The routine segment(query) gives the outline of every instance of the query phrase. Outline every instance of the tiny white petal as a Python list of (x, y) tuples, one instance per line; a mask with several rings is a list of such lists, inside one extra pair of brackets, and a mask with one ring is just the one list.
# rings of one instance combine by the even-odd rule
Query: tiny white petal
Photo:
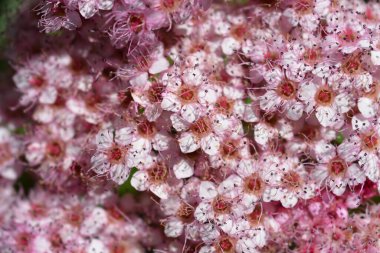
[(211, 134), (201, 139), (201, 147), (204, 152), (209, 155), (214, 155), (218, 153), (219, 152), (220, 142), (219, 138), (213, 134)]
[(115, 182), (120, 185), (124, 183), (128, 178), (130, 170), (124, 163), (120, 163), (122, 164), (116, 164), (111, 166), (110, 169), (110, 178)]
[(187, 104), (182, 107), (180, 113), (183, 119), (190, 123), (192, 123), (198, 119), (200, 112), (200, 105), (196, 103), (191, 103), (193, 104)]
[(46, 88), (41, 92), (39, 99), (39, 102), (43, 104), (53, 104), (56, 100), (58, 93), (56, 89), (56, 88), (50, 86)]
[(148, 176), (147, 172), (143, 171), (137, 171), (132, 177), (131, 181), (131, 185), (137, 190), (140, 191), (145, 191), (148, 189), (149, 185)]
[(240, 49), (240, 42), (231, 37), (228, 37), (223, 40), (221, 45), (222, 51), (225, 55), (231, 55), (239, 49)]
[(362, 115), (366, 118), (370, 118), (375, 116), (378, 110), (379, 106), (375, 101), (369, 98), (364, 97), (360, 97), (358, 101), (358, 108)]
[(199, 187), (199, 195), (201, 199), (211, 199), (215, 198), (218, 194), (218, 192), (216, 188), (215, 184), (209, 181), (202, 181)]
[(114, 133), (112, 129), (103, 129), (105, 130), (101, 130), (96, 136), (96, 143), (99, 148), (103, 148), (104, 149), (108, 148), (112, 146), (113, 142)]
[(286, 116), (290, 119), (294, 121), (295, 121), (299, 120), (302, 116), (304, 107), (302, 103), (300, 102), (295, 102), (294, 104), (290, 105), (287, 111)]
[(181, 103), (179, 99), (172, 93), (168, 93), (163, 96), (163, 101), (162, 99), (161, 106), (163, 110), (165, 110), (169, 111), (176, 112), (180, 111), (181, 107)]
[(371, 51), (371, 60), (373, 65), (378, 66), (380, 65), (380, 51)]
[(165, 222), (165, 227), (164, 232), (167, 237), (171, 237), (174, 238), (178, 237), (182, 234), (184, 227), (184, 226), (183, 222), (177, 219), (171, 219)]
[(102, 208), (98, 207), (95, 207), (90, 214), (86, 217), (81, 226), (80, 229), (81, 234), (85, 236), (91, 236), (97, 233), (101, 228), (107, 224), (108, 220), (106, 211)]
[(134, 132), (135, 132), (133, 128), (129, 127), (126, 127), (115, 131), (115, 142), (121, 145), (129, 145), (134, 139)]
[(149, 73), (154, 75), (166, 70), (170, 67), (170, 65), (168, 61), (165, 57), (160, 57), (160, 58), (153, 62), (150, 68), (149, 69)]
[(184, 132), (178, 140), (180, 148), (183, 153), (189, 153), (193, 152), (198, 149), (199, 149), (200, 145), (199, 140), (192, 134), (188, 132)]
[(218, 190), (219, 194), (231, 199), (235, 198), (240, 195), (241, 191), (242, 180), (239, 176), (235, 175), (232, 175), (227, 178), (218, 186)]
[(169, 147), (170, 138), (162, 134), (158, 133), (154, 136), (154, 137), (152, 141), (152, 145), (155, 150), (159, 151), (163, 151), (168, 149)]
[(194, 173), (194, 169), (192, 165), (187, 161), (183, 159), (181, 159), (181, 161), (177, 163), (173, 166), (173, 170), (176, 177), (176, 178), (180, 179), (187, 178), (191, 177)]
[(95, 14), (97, 11), (96, 0), (82, 0), (78, 2), (78, 6), (80, 14), (86, 19), (88, 19), (95, 15)]
[(283, 194), (280, 200), (283, 207), (287, 208), (291, 208), (295, 206), (297, 204), (298, 200), (298, 199), (294, 193), (292, 192), (287, 192)]
[(172, 125), (173, 126), (175, 130), (180, 131), (184, 131), (188, 129), (189, 125), (190, 124), (183, 119), (182, 120), (181, 116), (178, 114), (175, 113), (171, 115), (170, 118)]
[(163, 199), (168, 199), (169, 197), (169, 186), (166, 184), (154, 184), (150, 186), (150, 191), (160, 198)]
[(334, 123), (333, 119), (336, 115), (336, 113), (337, 113), (335, 109), (327, 106), (319, 106), (316, 110), (316, 116), (321, 125), (325, 127), (330, 126), (332, 126)]
[(113, 6), (114, 2), (114, 0), (98, 0), (98, 1), (97, 5), (100, 10), (111, 10)]

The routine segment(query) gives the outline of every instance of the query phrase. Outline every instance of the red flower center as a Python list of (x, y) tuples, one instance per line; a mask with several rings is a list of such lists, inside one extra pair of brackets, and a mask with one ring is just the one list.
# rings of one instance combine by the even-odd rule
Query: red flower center
[(120, 161), (122, 157), (122, 153), (123, 153), (121, 149), (117, 147), (114, 147), (109, 150), (109, 155), (108, 153), (109, 160), (113, 161), (111, 162), (116, 162)]
[(268, 66), (269, 67), (273, 67), (275, 65), (279, 58), (279, 54), (277, 52), (273, 52), (267, 51), (264, 56), (265, 62)]
[(129, 251), (129, 250), (126, 245), (124, 245), (120, 243), (121, 244), (117, 244), (113, 245), (111, 249), (111, 253), (124, 253)]
[(163, 98), (162, 94), (164, 90), (164, 86), (160, 83), (154, 83), (150, 88), (148, 92), (148, 96), (150, 101), (155, 103), (157, 102), (161, 102)]
[(339, 239), (341, 238), (340, 234), (334, 232), (332, 235), (332, 239), (335, 241), (341, 240)]
[(134, 14), (132, 14), (129, 19), (129, 24), (131, 28), (134, 33), (138, 33), (143, 30), (144, 20), (142, 15)]
[(233, 141), (227, 141), (222, 144), (221, 149), (222, 156), (226, 158), (231, 158), (238, 157), (239, 155), (238, 148), (235, 142)]
[(286, 188), (296, 188), (300, 187), (301, 183), (301, 178), (299, 174), (297, 172), (293, 171), (289, 171), (289, 172), (284, 173), (281, 180), (283, 184)]
[(144, 120), (146, 121), (141, 122), (143, 123), (138, 124), (138, 128), (137, 126), (138, 132), (139, 134), (146, 137), (151, 137), (156, 131), (156, 129), (154, 123)]
[(195, 94), (194, 90), (187, 87), (181, 87), (179, 97), (185, 102), (190, 102), (194, 99), (195, 95)]
[(74, 210), (70, 212), (69, 212), (67, 216), (67, 220), (71, 225), (78, 226), (82, 223), (83, 217), (82, 213), (78, 210)]
[(246, 217), (251, 224), (256, 225), (263, 219), (263, 214), (262, 210), (261, 205), (256, 205), (253, 211), (247, 215), (246, 216)]
[(262, 189), (263, 185), (262, 186), (262, 181), (258, 175), (254, 174), (247, 178), (245, 182), (246, 188), (249, 192), (255, 193), (259, 193)]
[(17, 246), (21, 247), (19, 248), (24, 248), (28, 247), (30, 242), (31, 242), (32, 238), (32, 235), (29, 233), (25, 232), (21, 232), (17, 237), (16, 242), (17, 240)]
[(31, 208), (30, 212), (32, 216), (36, 218), (38, 217), (42, 217), (46, 215), (47, 211), (45, 206), (41, 204), (33, 204), (31, 207)]
[(181, 0), (161, 0), (161, 5), (165, 10), (171, 12), (169, 11), (174, 11), (180, 6), (181, 2)]
[(360, 72), (362, 64), (360, 54), (355, 54), (357, 55), (349, 55), (344, 61), (342, 65), (342, 70), (347, 74), (355, 74), (359, 72)]
[(181, 219), (186, 221), (187, 220), (192, 219), (194, 211), (193, 207), (186, 203), (182, 203), (180, 207), (177, 212), (177, 216), (181, 218)]
[(191, 123), (190, 129), (193, 133), (200, 137), (205, 135), (211, 131), (211, 128), (210, 123), (207, 119), (203, 117), (203, 118), (198, 119), (197, 121), (192, 124)]
[(281, 83), (278, 88), (278, 93), (285, 98), (292, 98), (295, 94), (296, 88), (295, 90), (294, 84), (288, 81), (284, 81), (286, 82)]
[(233, 243), (231, 242), (229, 238), (223, 238), (225, 239), (221, 239), (219, 242), (219, 245), (222, 250), (226, 252), (231, 251), (233, 247)]
[(229, 211), (229, 210), (231, 207), (231, 203), (220, 197), (218, 197), (214, 200), (213, 204), (213, 208), (215, 212), (221, 213)]
[(247, 26), (245, 25), (240, 25), (233, 27), (231, 32), (234, 37), (239, 40), (244, 39), (244, 38), (247, 34)]
[(376, 20), (376, 16), (375, 16), (371, 7), (367, 7), (364, 15), (366, 20)]
[(379, 140), (377, 135), (375, 134), (371, 134), (369, 135), (365, 135), (362, 139), (364, 146), (369, 149), (373, 149), (377, 147), (379, 143)]
[(157, 164), (156, 166), (150, 169), (148, 173), (149, 173), (149, 177), (152, 182), (156, 182), (157, 183), (165, 181), (168, 175), (168, 171), (167, 167), (163, 164)]
[(333, 99), (333, 94), (331, 90), (329, 89), (323, 88), (319, 90), (316, 95), (316, 99), (318, 103), (323, 105), (327, 105), (331, 104), (331, 103)]
[(351, 43), (356, 41), (357, 40), (357, 36), (356, 32), (352, 30), (352, 29), (348, 27), (342, 34), (339, 38), (345, 42)]
[(41, 88), (44, 84), (45, 83), (44, 79), (40, 76), (34, 76), (36, 77), (31, 77), (29, 80), (29, 84), (33, 87), (37, 88)]
[(58, 249), (56, 248), (61, 248), (63, 246), (63, 242), (59, 234), (55, 233), (54, 234), (50, 236), (50, 241), (53, 248)]
[(315, 63), (319, 58), (319, 54), (320, 54), (318, 50), (312, 49), (307, 49), (304, 54), (303, 57), (306, 62), (311, 63)]
[(67, 14), (66, 13), (65, 7), (63, 3), (57, 3), (52, 7), (51, 12), (54, 16), (63, 17)]
[(218, 108), (225, 113), (230, 113), (232, 111), (233, 103), (233, 102), (228, 100), (226, 97), (222, 96), (223, 97), (220, 97), (216, 103), (216, 107)]
[(47, 153), (50, 157), (54, 157), (55, 158), (60, 156), (61, 155), (63, 151), (59, 143), (55, 141), (48, 143), (47, 146)]
[(335, 175), (339, 175), (345, 172), (347, 166), (343, 160), (339, 158), (335, 158), (329, 163), (329, 167), (332, 174)]

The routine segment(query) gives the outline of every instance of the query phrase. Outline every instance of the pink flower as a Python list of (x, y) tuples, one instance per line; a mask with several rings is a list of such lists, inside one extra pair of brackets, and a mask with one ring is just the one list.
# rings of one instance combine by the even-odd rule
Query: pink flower
[(19, 68), (13, 79), (17, 87), (23, 95), (19, 103), (24, 106), (36, 103), (37, 102), (43, 104), (52, 104), (56, 101), (58, 94), (58, 88), (68, 88), (71, 84), (70, 76), (68, 76), (65, 67), (69, 64), (68, 59), (69, 58), (53, 55), (49, 57), (36, 57), (27, 62), (23, 67)]
[(315, 110), (316, 116), (321, 125), (325, 127), (329, 126), (333, 126), (339, 119), (338, 117), (344, 113), (348, 112), (353, 105), (352, 97), (349, 93), (345, 92), (341, 92), (335, 91), (331, 85), (327, 84), (318, 84), (311, 82), (307, 82), (302, 84), (299, 90), (298, 98), (305, 103), (305, 110), (308, 114)]
[(82, 25), (82, 22), (79, 14), (75, 10), (75, 6), (71, 5), (69, 1), (65, 0), (54, 0), (50, 1), (44, 1), (38, 6), (37, 11), (40, 16), (41, 14), (41, 19), (39, 20), (39, 24), (45, 32), (50, 33), (55, 32), (61, 29), (62, 27), (71, 30), (73, 30)]
[(340, 196), (345, 192), (347, 186), (352, 187), (356, 185), (364, 183), (365, 179), (365, 174), (359, 166), (348, 159), (346, 160), (341, 147), (335, 148), (334, 146), (323, 141), (322, 141), (315, 147), (316, 157), (319, 163), (313, 172), (313, 177), (316, 182), (322, 187), (324, 183), (335, 195)]
[(133, 187), (139, 191), (145, 191), (148, 189), (161, 199), (168, 199), (171, 193), (175, 188), (180, 181), (176, 180), (169, 184), (170, 180), (169, 169), (163, 162), (157, 161), (157, 159), (149, 165), (135, 173), (132, 178), (131, 183)]
[(355, 132), (346, 139), (344, 141), (338, 148), (343, 158), (349, 161), (353, 161), (357, 160), (359, 165), (364, 171), (365, 175), (371, 180), (375, 182), (378, 180), (380, 175), (378, 167), (379, 165), (378, 151), (379, 137), (380, 135), (378, 122), (376, 121), (371, 122), (360, 115), (355, 115), (352, 119), (352, 127)]
[(117, 130), (106, 129), (99, 132), (96, 137), (97, 151), (91, 158), (92, 168), (98, 175), (106, 175), (116, 183), (121, 184), (128, 178), (130, 170), (135, 164), (138, 161), (132, 158), (141, 154), (134, 154), (133, 149), (131, 145), (135, 137), (133, 128), (128, 127)]

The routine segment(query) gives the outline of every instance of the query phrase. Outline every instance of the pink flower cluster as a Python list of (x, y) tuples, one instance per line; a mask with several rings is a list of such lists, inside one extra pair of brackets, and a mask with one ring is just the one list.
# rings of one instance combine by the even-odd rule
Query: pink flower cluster
[[(86, 196), (65, 194), (54, 194), (38, 189), (33, 190), (30, 194), (28, 199), (19, 198), (12, 189), (3, 182), (4, 187), (1, 191), (1, 198), (3, 205), (0, 211), (2, 224), (0, 232), (0, 242), (2, 246), (2, 252), (87, 252), (95, 253), (114, 252), (122, 252), (145, 253), (143, 246), (155, 246), (159, 241), (159, 235), (154, 228), (147, 226), (143, 220), (135, 215), (129, 216), (124, 209), (131, 208), (126, 205), (126, 201), (117, 200), (111, 193), (97, 194), (90, 194)], [(136, 205), (132, 208), (141, 208)]]
[[(380, 4), (349, 0), (282, 0), (272, 4), (251, 1), (213, 2), (206, 0), (44, 0), (35, 9), (39, 17), (38, 25), (45, 34), (35, 35), (40, 50), (27, 52), (28, 58), (13, 57), (15, 70), (13, 80), (20, 95), (17, 107), (25, 109), (26, 135), (12, 134), (17, 126), (10, 124), (0, 128), (0, 175), (4, 189), (0, 196), (6, 207), (0, 210), (0, 242), (8, 252), (48, 253), (53, 252), (117, 253), (136, 252), (184, 252), (215, 253), (296, 252), (306, 253), (363, 252), (375, 253), (380, 251), (380, 208), (378, 194), (380, 183)], [(33, 172), (43, 186), (34, 188), (26, 199), (10, 187), (25, 170)], [(130, 193), (120, 198), (114, 190), (128, 185)], [(43, 44), (46, 37), (58, 44)]]

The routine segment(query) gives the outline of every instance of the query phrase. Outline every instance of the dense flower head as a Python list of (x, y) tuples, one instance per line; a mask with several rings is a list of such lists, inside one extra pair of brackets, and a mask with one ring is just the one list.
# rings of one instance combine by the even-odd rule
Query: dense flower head
[[(0, 243), (6, 252), (84, 252), (88, 253), (163, 252), (237, 253), (275, 252), (377, 252), (380, 247), (379, 237), (380, 145), (379, 103), (380, 93), (380, 4), (349, 0), (213, 1), (204, 0), (49, 0), (40, 2), (35, 9), (39, 28), (44, 32), (37, 36), (33, 48), (19, 46), (19, 51), (10, 54), (14, 70), (13, 81), (18, 98), (13, 107), (15, 119), (4, 120), (0, 109), (0, 178), (2, 206), (0, 210)], [(19, 120), (15, 113), (21, 110), (23, 120)]]

